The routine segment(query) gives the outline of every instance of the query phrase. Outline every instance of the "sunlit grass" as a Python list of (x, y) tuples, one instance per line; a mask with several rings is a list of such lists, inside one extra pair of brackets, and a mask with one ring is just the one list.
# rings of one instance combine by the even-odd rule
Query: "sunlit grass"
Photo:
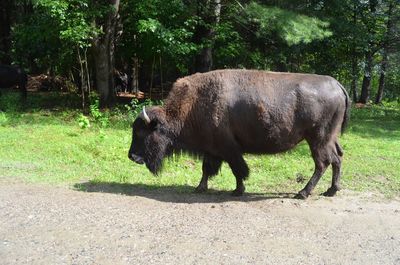
[[(65, 183), (72, 184), (85, 182), (100, 183), (122, 183), (135, 185), (147, 189), (170, 188), (178, 192), (189, 192), (199, 183), (201, 176), (201, 162), (184, 154), (177, 154), (165, 161), (163, 173), (157, 177), (150, 174), (145, 167), (131, 162), (127, 156), (131, 138), (129, 123), (122, 114), (114, 119), (107, 128), (101, 128), (94, 123), (90, 128), (80, 129), (77, 120), (79, 110), (63, 109), (31, 109), (22, 111), (15, 109), (0, 112), (0, 178), (14, 178), (28, 182)], [(398, 196), (400, 192), (400, 108), (396, 107), (377, 107), (354, 110), (349, 128), (340, 141), (345, 151), (343, 166), (342, 186), (346, 189), (367, 192), (379, 192), (389, 196)], [(259, 156), (249, 155), (244, 156), (251, 170), (249, 181), (246, 181), (247, 192), (258, 193), (295, 193), (303, 187), (313, 173), (314, 165), (307, 145), (303, 142), (295, 149), (284, 154)], [(220, 173), (210, 181), (210, 188), (219, 191), (227, 191), (235, 189), (235, 180), (229, 167), (224, 163)], [(317, 186), (316, 194), (329, 188), (331, 178), (330, 167)]]

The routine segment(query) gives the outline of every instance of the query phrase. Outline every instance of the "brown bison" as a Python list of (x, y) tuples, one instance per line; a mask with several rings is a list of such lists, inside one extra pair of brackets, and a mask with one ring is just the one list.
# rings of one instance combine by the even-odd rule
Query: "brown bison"
[(26, 99), (27, 93), (26, 86), (27, 80), (27, 76), (25, 72), (21, 69), (17, 67), (6, 65), (4, 65), (0, 64), (0, 88), (10, 88), (14, 86), (18, 86), (21, 92), (21, 95), (22, 99)]
[(346, 90), (333, 77), (308, 74), (283, 73), (249, 70), (218, 70), (206, 73), (199, 73), (177, 80), (163, 106), (150, 107), (143, 110), (133, 124), (132, 141), (128, 156), (133, 161), (140, 164), (144, 163), (154, 175), (161, 170), (163, 158), (178, 150), (182, 150), (203, 157), (202, 178), (195, 191), (204, 192), (208, 187), (208, 179), (218, 173), (223, 161), (228, 163), (236, 179), (236, 188), (232, 194), (239, 197), (246, 190), (243, 181), (249, 176), (249, 169), (243, 157), (244, 153), (259, 154), (274, 154), (289, 150), (305, 139), (309, 145), (315, 164), (315, 171), (307, 185), (298, 193), (297, 198), (307, 198), (329, 165), (333, 168), (332, 186), (323, 194), (332, 197), (340, 188), (339, 184), (343, 152), (338, 142), (338, 136), (344, 129), (349, 118), (350, 102)]

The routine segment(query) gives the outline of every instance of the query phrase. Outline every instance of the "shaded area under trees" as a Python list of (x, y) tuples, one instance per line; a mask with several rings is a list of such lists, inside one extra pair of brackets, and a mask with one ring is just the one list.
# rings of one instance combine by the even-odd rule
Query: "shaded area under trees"
[(255, 1), (241, 0), (230, 1), (224, 0), (129, 0), (125, 1), (113, 0), (104, 1), (92, 0), (3, 0), (0, 5), (0, 63), (21, 65), (29, 74), (61, 75), (79, 87), (83, 108), (92, 91), (97, 91), (103, 107), (112, 103), (117, 89), (134, 93), (142, 91), (151, 97), (164, 97), (175, 79), (188, 74), (222, 68), (250, 68), (280, 71), (303, 72), (332, 75), (348, 87), (354, 101), (366, 103), (373, 99), (375, 103), (400, 97), (400, 0), (373, 0), (365, 1), (333, 0), (329, 1), (289, 0), (280, 1), (270, 0)]

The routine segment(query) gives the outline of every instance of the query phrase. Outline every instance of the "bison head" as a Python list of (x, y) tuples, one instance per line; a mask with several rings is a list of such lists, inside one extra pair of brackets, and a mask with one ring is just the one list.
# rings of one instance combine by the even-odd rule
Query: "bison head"
[(172, 146), (172, 139), (168, 132), (165, 119), (165, 113), (163, 109), (159, 107), (151, 107), (146, 110), (144, 107), (143, 110), (133, 123), (132, 128), (132, 141), (128, 155), (129, 159), (139, 164), (145, 163), (147, 167), (153, 174), (157, 174), (161, 170), (163, 158), (169, 153)]

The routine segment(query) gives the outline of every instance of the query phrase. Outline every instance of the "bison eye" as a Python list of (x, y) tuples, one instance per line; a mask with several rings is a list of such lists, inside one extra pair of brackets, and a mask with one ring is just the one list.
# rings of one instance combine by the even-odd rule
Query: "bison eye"
[(157, 128), (158, 122), (156, 120), (152, 120), (148, 126), (148, 128), (152, 131), (156, 130)]

